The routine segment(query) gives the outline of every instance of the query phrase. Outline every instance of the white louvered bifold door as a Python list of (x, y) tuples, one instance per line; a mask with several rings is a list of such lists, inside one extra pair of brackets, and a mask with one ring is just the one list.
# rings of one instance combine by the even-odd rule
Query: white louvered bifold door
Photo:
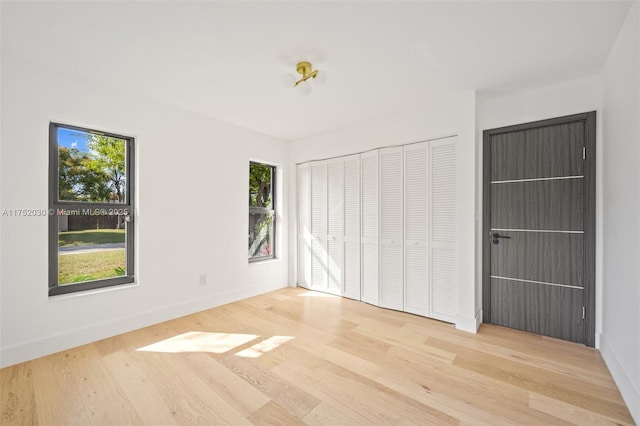
[(457, 206), (456, 197), (456, 137), (430, 141), (431, 219), (430, 229), (431, 237), (430, 263), (431, 269), (431, 317), (448, 322), (455, 322), (457, 313), (457, 267), (456, 246), (457, 242), (456, 211)]
[(429, 142), (424, 142), (405, 146), (404, 151), (405, 231), (405, 296), (404, 311), (423, 316), (430, 316), (430, 306), (429, 297), (430, 293), (429, 266), (429, 172)]
[(328, 208), (327, 235), (327, 246), (328, 262), (327, 266), (328, 276), (328, 292), (333, 294), (342, 295), (343, 291), (343, 254), (342, 250), (343, 216), (343, 195), (342, 172), (342, 158), (327, 160), (327, 204)]
[(352, 299), (361, 300), (361, 292), (360, 223), (360, 155), (351, 155), (353, 156), (343, 157), (343, 169), (344, 216), (343, 229), (343, 257), (344, 261), (343, 266), (344, 271), (343, 276), (343, 295)]
[(375, 305), (379, 305), (378, 225), (379, 208), (378, 197), (379, 193), (378, 176), (378, 150), (361, 153), (361, 234), (361, 256), (362, 280), (361, 301)]
[(403, 254), (404, 250), (403, 225), (403, 147), (398, 147), (379, 149), (380, 177), (380, 238), (379, 242), (380, 246), (379, 252), (380, 260), (380, 306), (391, 309), (404, 310), (404, 265)]
[(312, 249), (311, 270), (311, 289), (321, 291), (327, 291), (327, 250), (326, 239), (327, 217), (327, 167), (325, 161), (309, 162), (311, 181), (311, 245)]
[(311, 270), (311, 236), (310, 223), (309, 170), (308, 164), (302, 164), (297, 166), (297, 199), (298, 203), (297, 208), (298, 253), (297, 272), (297, 285), (310, 289), (311, 280), (310, 276)]

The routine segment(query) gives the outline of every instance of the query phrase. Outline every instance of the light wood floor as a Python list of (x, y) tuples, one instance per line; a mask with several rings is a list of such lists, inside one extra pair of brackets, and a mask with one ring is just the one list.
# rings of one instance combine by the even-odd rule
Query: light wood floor
[(49, 425), (287, 424), (337, 425), (348, 424), (539, 424), (630, 424), (634, 423), (598, 351), (579, 345), (484, 324), (477, 335), (455, 330), (452, 325), (301, 289), (288, 288), (213, 309), (31, 361), (1, 370), (1, 425)]

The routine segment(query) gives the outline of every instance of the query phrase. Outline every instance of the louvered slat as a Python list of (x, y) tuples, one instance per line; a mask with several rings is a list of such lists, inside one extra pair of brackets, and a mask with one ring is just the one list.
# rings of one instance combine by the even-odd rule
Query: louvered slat
[(403, 301), (404, 297), (403, 284), (404, 277), (403, 268), (403, 247), (399, 244), (393, 245), (381, 244), (380, 249), (380, 270), (381, 276), (380, 283), (380, 306), (391, 309), (399, 310), (403, 310), (404, 306)]
[(374, 305), (379, 305), (378, 238), (378, 151), (373, 151), (361, 154), (361, 209), (362, 232), (361, 236), (362, 276), (362, 285), (361, 300)]
[(405, 278), (406, 282), (405, 291), (405, 311), (424, 316), (429, 316), (429, 277), (427, 265), (428, 253), (426, 245), (420, 246), (405, 247)]
[(381, 237), (383, 240), (388, 239), (394, 239), (398, 240), (402, 239), (403, 233), (403, 201), (402, 182), (403, 178), (402, 159), (402, 147), (398, 148), (388, 148), (380, 150), (380, 205)]
[(343, 293), (342, 286), (343, 263), (342, 248), (343, 197), (342, 190), (342, 158), (327, 161), (327, 201), (328, 211), (327, 234), (327, 251), (328, 291), (333, 294), (341, 295)]
[(430, 152), (431, 206), (431, 316), (445, 321), (455, 322), (457, 311), (458, 288), (457, 277), (457, 261), (456, 246), (457, 242), (456, 211), (456, 150), (455, 137), (431, 142)]
[(439, 319), (450, 322), (455, 322), (457, 310), (457, 272), (456, 274), (457, 263), (455, 250), (440, 248), (432, 249), (432, 310), (431, 314), (433, 318)]
[(347, 237), (359, 238), (360, 234), (360, 179), (359, 156), (352, 156), (344, 160), (343, 167), (344, 197), (344, 236)]
[(314, 290), (323, 291), (327, 291), (327, 272), (326, 261), (327, 257), (325, 243), (321, 240), (313, 238), (311, 246), (312, 248), (311, 275), (311, 288)]
[(378, 248), (376, 244), (372, 244), (362, 243), (362, 278), (363, 282), (362, 289), (362, 301), (378, 306), (379, 301), (378, 276)]
[(326, 203), (327, 181), (327, 170), (325, 162), (315, 162), (310, 165), (311, 175), (311, 231), (314, 236), (320, 235), (324, 236), (326, 233), (327, 207)]
[(404, 272), (403, 249), (403, 151), (402, 147), (383, 148), (379, 151), (380, 161), (380, 237), (380, 306), (391, 309), (404, 310)]
[(440, 141), (432, 141), (431, 155), (432, 163), (431, 174), (432, 188), (431, 192), (432, 196), (432, 239), (435, 241), (455, 241), (456, 235), (456, 151), (455, 144), (451, 142), (444, 144)]
[(342, 235), (342, 221), (343, 217), (342, 210), (343, 205), (342, 194), (342, 160), (338, 159), (327, 162), (327, 168), (328, 190), (327, 196), (328, 204), (328, 213), (327, 234), (338, 237)]
[(361, 196), (362, 202), (362, 237), (378, 239), (378, 162), (377, 151), (370, 153), (362, 154), (361, 161), (361, 182), (362, 192)]
[(312, 235), (311, 272), (311, 289), (322, 291), (327, 291), (327, 255), (326, 236), (327, 214), (327, 174), (326, 161), (310, 162), (311, 188), (311, 231)]
[(360, 252), (360, 243), (347, 241), (344, 244), (344, 296), (354, 299), (361, 300)]
[(310, 264), (311, 258), (309, 211), (309, 170), (307, 164), (302, 164), (297, 167), (298, 177), (297, 185), (298, 215), (298, 220), (297, 224), (298, 230), (298, 243), (297, 284), (302, 287), (309, 288), (311, 281), (310, 276), (311, 268)]
[(328, 283), (328, 292), (339, 295), (342, 294), (342, 245), (341, 241), (329, 237), (327, 244), (327, 251), (328, 257), (327, 261)]
[(344, 215), (343, 252), (343, 281), (343, 295), (357, 300), (361, 300), (361, 285), (360, 232), (360, 158), (359, 154), (343, 158)]
[(405, 311), (424, 316), (430, 316), (430, 306), (429, 299), (430, 289), (428, 251), (429, 207), (429, 142), (406, 146), (404, 151), (405, 231)]
[(421, 143), (411, 147), (411, 149), (405, 147), (405, 200), (406, 240), (412, 240), (426, 242), (428, 237), (428, 200), (429, 196), (428, 179), (429, 181), (428, 147), (427, 143)]

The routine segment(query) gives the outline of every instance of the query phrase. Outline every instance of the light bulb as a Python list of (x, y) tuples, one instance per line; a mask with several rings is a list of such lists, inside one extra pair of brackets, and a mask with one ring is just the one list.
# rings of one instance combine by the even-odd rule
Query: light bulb
[(314, 79), (314, 81), (318, 83), (319, 84), (323, 84), (327, 79), (327, 75), (326, 73), (322, 71), (318, 71)]
[(283, 86), (287, 88), (291, 88), (295, 86), (296, 78), (291, 74), (285, 74), (282, 78), (282, 82)]
[(305, 96), (310, 94), (311, 90), (311, 86), (309, 82), (307, 81), (303, 81), (297, 85), (300, 93)]

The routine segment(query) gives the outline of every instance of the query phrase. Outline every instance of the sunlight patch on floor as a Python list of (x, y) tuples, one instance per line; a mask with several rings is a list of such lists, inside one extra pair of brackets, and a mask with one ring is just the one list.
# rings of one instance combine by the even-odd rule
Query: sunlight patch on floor
[(314, 297), (333, 298), (338, 298), (341, 296), (338, 296), (326, 293), (314, 291), (307, 291), (305, 292), (300, 294), (297, 296), (306, 297)]
[(257, 358), (265, 353), (275, 349), (287, 342), (296, 338), (292, 336), (273, 336), (235, 354), (237, 356), (249, 358)]
[(259, 335), (247, 334), (205, 332), (190, 331), (138, 349), (136, 351), (151, 352), (172, 353), (195, 352), (206, 352), (220, 354), (227, 352), (260, 337)]

